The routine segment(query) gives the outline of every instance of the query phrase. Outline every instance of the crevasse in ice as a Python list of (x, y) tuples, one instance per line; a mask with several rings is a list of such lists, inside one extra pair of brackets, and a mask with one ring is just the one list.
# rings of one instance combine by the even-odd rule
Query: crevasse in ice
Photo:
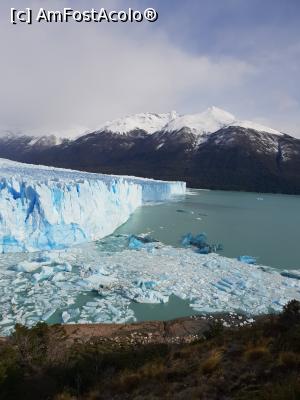
[(185, 182), (169, 182), (123, 176), (95, 174), (40, 166), (29, 165), (0, 159), (0, 253), (55, 249), (61, 249), (76, 244), (101, 238), (112, 233), (119, 226), (125, 222), (133, 211), (145, 202), (168, 200), (174, 194), (183, 194), (185, 190)]

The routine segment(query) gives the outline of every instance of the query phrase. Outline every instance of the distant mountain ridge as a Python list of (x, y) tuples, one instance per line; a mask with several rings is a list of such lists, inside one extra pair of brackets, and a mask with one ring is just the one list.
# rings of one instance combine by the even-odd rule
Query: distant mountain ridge
[(174, 131), (178, 131), (184, 128), (189, 128), (196, 134), (200, 135), (206, 133), (212, 133), (227, 126), (239, 126), (275, 134), (280, 134), (280, 132), (268, 127), (249, 121), (240, 121), (233, 115), (226, 111), (214, 106), (213, 106), (201, 113), (180, 115), (175, 110), (168, 113), (161, 114), (149, 113), (143, 113), (126, 116), (126, 117), (107, 122), (96, 131), (104, 131), (125, 134), (139, 129), (151, 134), (158, 131), (166, 131), (170, 132)]
[(74, 139), (57, 140), (55, 136), (35, 137), (27, 135), (0, 134), (0, 157), (7, 158), (18, 161), (97, 172), (132, 175), (170, 180), (186, 180), (188, 187), (300, 194), (300, 140), (271, 128), (249, 121), (240, 121), (231, 114), (216, 107), (212, 107), (201, 113), (181, 116), (174, 111), (166, 114), (142, 113), (108, 122), (97, 130)]

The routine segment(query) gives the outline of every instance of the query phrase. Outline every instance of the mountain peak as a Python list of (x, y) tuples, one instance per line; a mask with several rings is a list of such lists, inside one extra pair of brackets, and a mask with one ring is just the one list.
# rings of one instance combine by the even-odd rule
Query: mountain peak
[(204, 117), (204, 115), (212, 117), (219, 120), (236, 120), (235, 116), (232, 114), (220, 108), (215, 106), (212, 106), (208, 108), (203, 112), (201, 113)]
[(164, 127), (164, 131), (177, 131), (185, 127), (191, 129), (194, 133), (201, 134), (214, 132), (218, 130), (235, 122), (236, 118), (231, 114), (217, 107), (213, 106), (207, 109), (201, 113), (181, 115), (174, 119)]
[(211, 106), (204, 111), (199, 113), (179, 115), (175, 110), (167, 113), (140, 113), (123, 117), (115, 120), (109, 121), (99, 128), (98, 131), (104, 131), (122, 134), (126, 134), (132, 131), (139, 129), (151, 134), (158, 131), (163, 131), (167, 132), (178, 131), (183, 128), (187, 128), (197, 135), (209, 134), (215, 132), (220, 129), (230, 126), (236, 126), (274, 134), (280, 134), (280, 132), (259, 124), (255, 122), (239, 120), (232, 114), (216, 106)]
[(168, 123), (173, 119), (177, 118), (178, 114), (174, 111), (170, 111), (172, 112), (159, 114), (155, 113), (139, 113), (134, 115), (130, 115), (111, 121), (106, 122), (99, 130), (108, 131), (117, 133), (121, 134), (125, 134), (129, 132), (137, 129), (141, 129), (145, 131), (150, 134), (160, 130)]
[(203, 112), (196, 114), (179, 115), (176, 111), (171, 111), (167, 113), (163, 113), (159, 114), (155, 113), (139, 113), (134, 115), (130, 115), (114, 120), (106, 122), (103, 126), (99, 128), (99, 131), (108, 131), (121, 134), (125, 134), (136, 129), (141, 129), (150, 134), (160, 130), (169, 131), (179, 130), (184, 127), (191, 128), (196, 133), (209, 133), (217, 130), (224, 126), (236, 121), (236, 118), (231, 114), (217, 107), (213, 106)]

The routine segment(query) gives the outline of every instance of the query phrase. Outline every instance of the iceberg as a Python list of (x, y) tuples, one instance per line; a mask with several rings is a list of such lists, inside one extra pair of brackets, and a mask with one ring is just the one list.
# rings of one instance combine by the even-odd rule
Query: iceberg
[(129, 238), (128, 244), (128, 248), (132, 250), (140, 250), (143, 248), (145, 248), (151, 251), (155, 246), (157, 243), (157, 241), (147, 236), (141, 236), (131, 235)]
[(85, 284), (86, 282), (88, 286), (89, 287), (95, 290), (99, 290), (101, 288), (110, 288), (117, 283), (117, 280), (113, 277), (109, 276), (109, 277), (104, 275), (94, 274), (95, 275), (91, 275), (84, 280)]
[(52, 267), (44, 266), (43, 266), (40, 273), (37, 273), (33, 274), (33, 277), (34, 281), (38, 282), (42, 280), (45, 280), (54, 275), (54, 270)]
[(257, 259), (251, 256), (245, 255), (244, 255), (242, 256), (237, 257), (237, 260), (244, 263), (252, 265), (256, 264)]
[(30, 261), (26, 261), (26, 260), (14, 266), (13, 269), (14, 269), (19, 272), (30, 272), (35, 271), (35, 270), (40, 268), (41, 266), (42, 265), (38, 262)]
[(291, 278), (292, 279), (296, 279), (300, 280), (300, 271), (298, 270), (285, 270), (281, 272), (281, 275), (285, 277)]
[(169, 200), (173, 195), (184, 194), (186, 187), (185, 182), (170, 182), (124, 176), (96, 174), (42, 166), (19, 163), (8, 160), (0, 159), (0, 253), (63, 249), (73, 245), (102, 238), (112, 233), (116, 228), (125, 223), (131, 214), (140, 206), (145, 203)]
[(181, 240), (181, 244), (183, 247), (187, 247), (192, 246), (196, 247), (198, 253), (203, 254), (215, 253), (223, 250), (223, 246), (220, 244), (208, 244), (207, 241), (207, 237), (205, 233), (200, 233), (194, 236), (190, 233), (188, 233), (183, 236)]

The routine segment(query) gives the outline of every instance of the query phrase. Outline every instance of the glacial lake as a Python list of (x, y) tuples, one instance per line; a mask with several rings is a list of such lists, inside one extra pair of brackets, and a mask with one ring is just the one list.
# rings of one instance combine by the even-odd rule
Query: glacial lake
[(138, 234), (147, 233), (154, 238), (166, 244), (180, 247), (180, 238), (187, 232), (195, 233), (206, 232), (209, 243), (219, 243), (223, 245), (223, 250), (219, 253), (224, 256), (233, 258), (243, 255), (249, 255), (257, 258), (257, 263), (282, 269), (300, 269), (300, 196), (289, 195), (199, 190), (188, 190), (186, 195), (172, 202), (142, 207), (136, 211), (126, 223), (117, 230), (114, 234)]
[[(60, 251), (0, 254), (0, 335), (8, 335), (12, 330), (16, 321), (31, 326), (41, 320), (51, 323), (125, 322), (151, 320), (165, 320), (202, 313), (239, 311), (248, 315), (280, 311), (283, 305), (293, 298), (300, 299), (300, 281), (298, 275), (292, 278), (280, 276), (280, 269), (300, 270), (300, 196), (197, 190), (188, 190), (186, 195), (174, 197), (170, 202), (146, 205), (136, 210), (125, 224), (117, 229), (114, 234), (98, 241), (84, 244)], [(193, 248), (180, 249), (182, 236), (189, 232), (193, 234), (206, 233), (209, 244), (222, 244), (223, 250), (218, 253), (226, 258), (213, 254), (200, 256)], [(164, 245), (150, 243), (150, 247), (138, 251), (127, 248), (131, 234), (140, 235), (147, 234)], [(243, 254), (257, 258), (257, 263), (266, 267), (238, 263), (235, 259)], [(91, 277), (104, 280), (104, 286), (99, 284), (96, 288), (87, 288), (86, 280)], [(31, 272), (21, 271), (24, 261), (34, 266)], [(154, 285), (154, 290), (143, 286), (143, 282)], [(37, 279), (42, 270), (50, 275)], [(106, 279), (111, 280), (112, 284), (105, 284)]]

